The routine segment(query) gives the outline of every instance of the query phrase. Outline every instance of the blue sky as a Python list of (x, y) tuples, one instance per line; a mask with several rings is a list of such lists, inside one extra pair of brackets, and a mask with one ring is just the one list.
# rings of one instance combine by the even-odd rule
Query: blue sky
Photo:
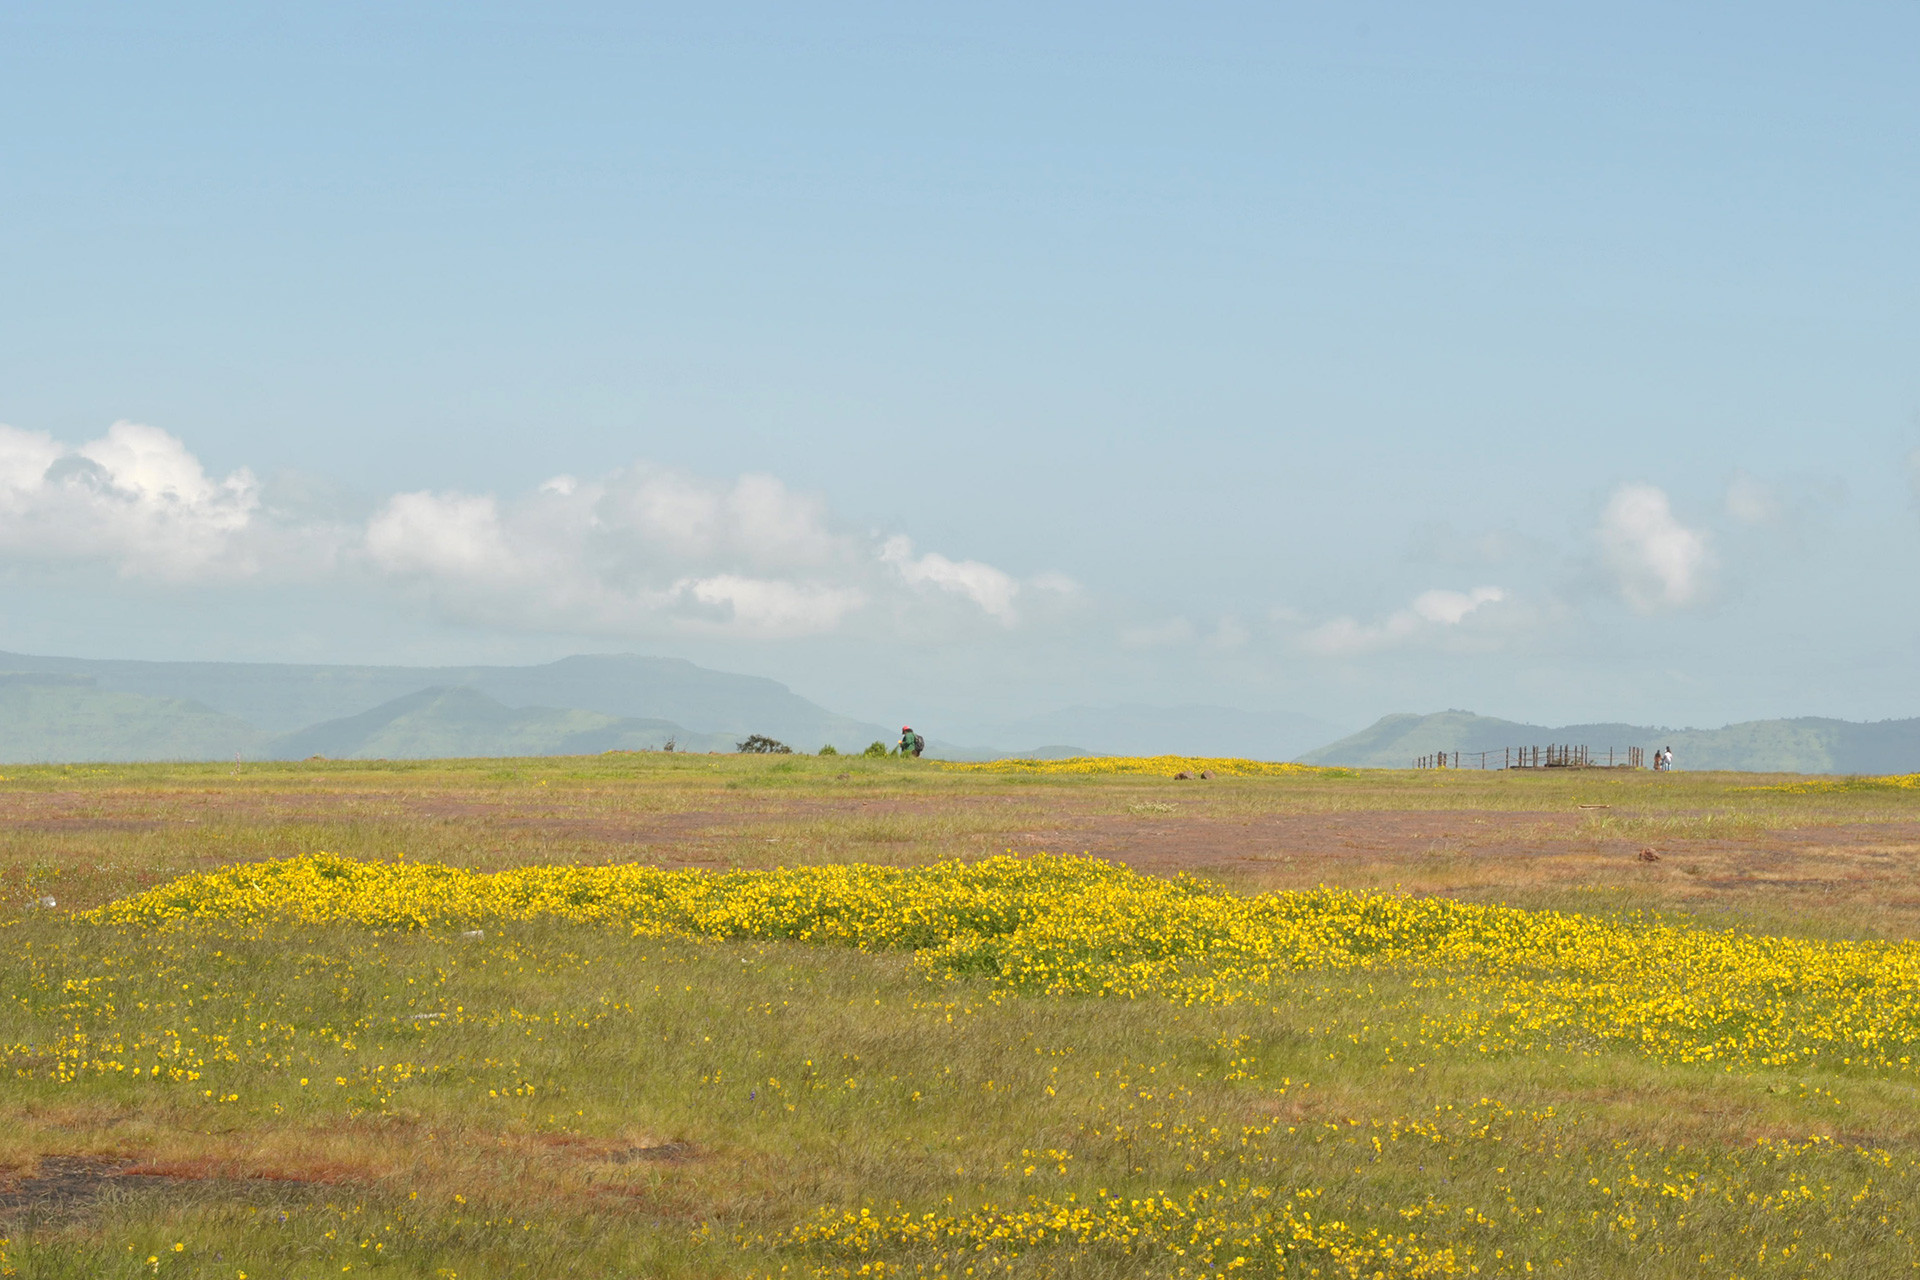
[(1919, 8), (1880, 6), (973, 6), (941, 14), (889, 6), (319, 6), (259, 16), (225, 6), (12, 4), (0, 21), (0, 647), (100, 656), (453, 662), (633, 648), (776, 676), (843, 711), (959, 724), (1076, 702), (1210, 702), (1303, 712), (1353, 726), (1384, 712), (1462, 706), (1517, 718), (1711, 724), (1779, 714), (1920, 715), (1914, 448), (1920, 445)]

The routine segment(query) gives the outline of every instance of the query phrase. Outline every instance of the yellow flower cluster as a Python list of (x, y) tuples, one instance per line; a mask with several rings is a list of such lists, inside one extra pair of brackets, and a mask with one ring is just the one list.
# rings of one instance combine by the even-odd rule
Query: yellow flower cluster
[(1009, 758), (984, 762), (938, 762), (943, 769), (976, 772), (1047, 775), (1071, 774), (1088, 775), (1135, 775), (1169, 777), (1181, 772), (1196, 773), (1207, 771), (1219, 776), (1266, 777), (1319, 774), (1342, 776), (1349, 771), (1285, 762), (1273, 762), (1234, 758), (1208, 758), (1165, 755), (1150, 757), (1080, 757), (1056, 759)]
[(1858, 776), (1811, 779), (1795, 783), (1739, 788), (1744, 791), (1790, 794), (1815, 794), (1863, 791), (1896, 791), (1920, 789), (1920, 774), (1881, 776)]
[(625, 926), (637, 935), (803, 941), (878, 950), (911, 950), (930, 974), (987, 979), (1002, 994), (1028, 991), (1217, 1004), (1273, 1001), (1294, 975), (1320, 972), (1396, 975), (1425, 1000), (1401, 1043), (1464, 1046), (1488, 1053), (1629, 1048), (1661, 1060), (1778, 1066), (1812, 1062), (1910, 1074), (1920, 1059), (1920, 943), (1818, 941), (1682, 928), (1653, 917), (1611, 918), (1328, 889), (1244, 897), (1188, 878), (1163, 881), (1089, 857), (1002, 857), (913, 868), (850, 865), (717, 873), (625, 866), (543, 866), (483, 874), (432, 864), (366, 862), (315, 854), (183, 878), (92, 913), (98, 922), (148, 925), (183, 919), (342, 921), (389, 927), (457, 927), (542, 918)]
[[(1099, 1195), (1090, 1202), (1036, 1197), (1023, 1207), (1004, 1209), (989, 1205), (972, 1212), (949, 1215), (903, 1212), (876, 1214), (866, 1209), (830, 1216), (793, 1233), (787, 1243), (865, 1256), (893, 1248), (935, 1254), (935, 1265), (954, 1259), (978, 1262), (986, 1251), (1007, 1260), (1035, 1248), (1063, 1248), (1075, 1253), (1106, 1254), (1117, 1263), (1177, 1260), (1184, 1274), (1208, 1275), (1247, 1268), (1284, 1273), (1318, 1263), (1335, 1275), (1418, 1278), (1469, 1274), (1455, 1245), (1424, 1245), (1416, 1232), (1402, 1235), (1347, 1223), (1334, 1214), (1316, 1214), (1312, 1203), (1324, 1193), (1317, 1190), (1286, 1191), (1267, 1185), (1242, 1182), (1234, 1186), (1201, 1187), (1177, 1199), (1165, 1193), (1142, 1199)], [(1445, 1217), (1445, 1207), (1424, 1205), (1406, 1216)]]
[[(1261, 1176), (1212, 1179), (1185, 1193), (1161, 1191), (1144, 1196), (1037, 1194), (1016, 1205), (914, 1212), (899, 1207), (828, 1212), (770, 1242), (842, 1261), (812, 1268), (813, 1276), (1015, 1274), (1022, 1255), (1039, 1254), (1100, 1273), (1180, 1276), (1291, 1275), (1403, 1280), (1443, 1276), (1561, 1273), (1572, 1259), (1559, 1250), (1615, 1256), (1619, 1275), (1631, 1270), (1630, 1254), (1677, 1257), (1695, 1240), (1756, 1238), (1745, 1254), (1723, 1259), (1734, 1276), (1772, 1269), (1810, 1275), (1810, 1236), (1844, 1239), (1866, 1222), (1899, 1236), (1911, 1212), (1912, 1161), (1826, 1139), (1764, 1140), (1731, 1152), (1702, 1152), (1687, 1147), (1582, 1149), (1551, 1111), (1527, 1114), (1484, 1100), (1463, 1113), (1438, 1108), (1435, 1120), (1323, 1122), (1310, 1136), (1288, 1127), (1276, 1148), (1277, 1123), (1248, 1128), (1238, 1145), (1264, 1156)], [(1284, 1151), (1288, 1144), (1338, 1145), (1373, 1167), (1414, 1173), (1418, 1161), (1450, 1162), (1476, 1148), (1483, 1159), (1496, 1152), (1503, 1181), (1480, 1191), (1371, 1201), (1348, 1186), (1336, 1201), (1325, 1188), (1286, 1187)], [(1521, 1243), (1507, 1229), (1553, 1215), (1548, 1237)]]

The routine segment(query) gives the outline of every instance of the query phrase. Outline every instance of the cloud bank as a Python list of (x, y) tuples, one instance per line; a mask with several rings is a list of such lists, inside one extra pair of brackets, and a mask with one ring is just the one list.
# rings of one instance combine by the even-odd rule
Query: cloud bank
[[(428, 490), (386, 494), (356, 507), (316, 485), (260, 480), (246, 467), (215, 475), (174, 435), (125, 420), (80, 445), (0, 425), (0, 565), (12, 571), (100, 566), (132, 582), (160, 584), (343, 584), (421, 604), (439, 617), (509, 632), (638, 639), (676, 635), (772, 640), (833, 635), (975, 641), (1046, 631), (1102, 632), (1120, 652), (1187, 650), (1216, 656), (1288, 654), (1334, 660), (1423, 647), (1457, 653), (1495, 648), (1534, 633), (1566, 608), (1540, 580), (1590, 561), (1575, 548), (1535, 555), (1533, 586), (1510, 554), (1500, 557), (1509, 584), (1423, 590), (1383, 617), (1303, 615), (1240, 597), (1210, 623), (1132, 613), (1126, 599), (1094, 599), (1059, 574), (1019, 575), (995, 564), (917, 545), (911, 531), (855, 529), (818, 498), (762, 473), (717, 479), (641, 462), (594, 478), (559, 475), (518, 494)], [(1636, 482), (1613, 489), (1589, 533), (1610, 584), (1630, 609), (1648, 616), (1692, 606), (1709, 596), (1718, 565), (1710, 535), (1681, 521), (1664, 489)], [(1726, 489), (1720, 529), (1736, 559), (1741, 535), (1791, 526), (1805, 499), (1739, 471)]]
[(0, 553), (17, 565), (104, 564), (126, 577), (174, 583), (373, 578), (425, 599), (450, 617), (522, 630), (637, 636), (670, 632), (776, 638), (828, 634), (852, 625), (1016, 628), (1075, 589), (1057, 574), (1023, 580), (990, 564), (916, 550), (908, 536), (853, 533), (821, 501), (758, 473), (722, 482), (641, 463), (592, 481), (561, 475), (518, 497), (426, 490), (390, 495), (364, 523), (273, 510), (250, 470), (214, 479), (176, 437), (150, 426), (120, 421), (99, 439), (73, 448), (44, 435), (0, 426)]
[(103, 437), (75, 448), (56, 442), (51, 436), (0, 425), (0, 552), (19, 558), (111, 562), (125, 575), (173, 582), (251, 574), (259, 568), (245, 537), (260, 512), (259, 483), (244, 467), (221, 479), (213, 479), (178, 439), (157, 428), (119, 421)]

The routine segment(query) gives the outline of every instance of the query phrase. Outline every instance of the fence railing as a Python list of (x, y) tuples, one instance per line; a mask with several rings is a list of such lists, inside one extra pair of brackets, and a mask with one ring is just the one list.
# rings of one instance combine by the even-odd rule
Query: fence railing
[(1644, 749), (1640, 747), (1607, 748), (1603, 755), (1599, 750), (1576, 744), (1553, 744), (1544, 746), (1510, 747), (1496, 751), (1436, 753), (1417, 757), (1412, 766), (1417, 769), (1439, 768), (1496, 769), (1544, 768), (1644, 768)]

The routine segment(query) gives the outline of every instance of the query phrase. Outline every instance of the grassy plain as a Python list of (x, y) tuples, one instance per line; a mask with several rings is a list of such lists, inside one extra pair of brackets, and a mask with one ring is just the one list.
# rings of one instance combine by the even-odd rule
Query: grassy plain
[[(1190, 873), (1244, 894), (1334, 885), (1632, 920), (1649, 909), (1697, 928), (1836, 940), (1920, 938), (1920, 791), (1887, 787), (1794, 791), (1793, 779), (1711, 774), (1384, 772), (1196, 780), (948, 771), (924, 762), (652, 755), (500, 762), (9, 768), (0, 784), (0, 1079), (0, 1237), (15, 1275), (203, 1277), (912, 1274), (1057, 1276), (1275, 1274), (1284, 1238), (1287, 1275), (1894, 1275), (1920, 1268), (1920, 1072), (1837, 1060), (1684, 1062), (1608, 1042), (1555, 1039), (1483, 1050), (1434, 1032), (1459, 1016), (1458, 993), (1417, 964), (1299, 970), (1239, 1003), (1049, 995), (933, 973), (906, 954), (767, 939), (636, 938), (628, 928), (534, 919), (429, 929), (207, 920), (156, 928), (98, 925), (68, 914), (221, 865), (316, 852), (475, 868), (634, 862), (712, 870), (868, 863), (914, 867), (1005, 852), (1095, 853), (1157, 876)], [(62, 1069), (59, 1048), (80, 1036), (91, 1059), (167, 1063), (160, 1074)]]

